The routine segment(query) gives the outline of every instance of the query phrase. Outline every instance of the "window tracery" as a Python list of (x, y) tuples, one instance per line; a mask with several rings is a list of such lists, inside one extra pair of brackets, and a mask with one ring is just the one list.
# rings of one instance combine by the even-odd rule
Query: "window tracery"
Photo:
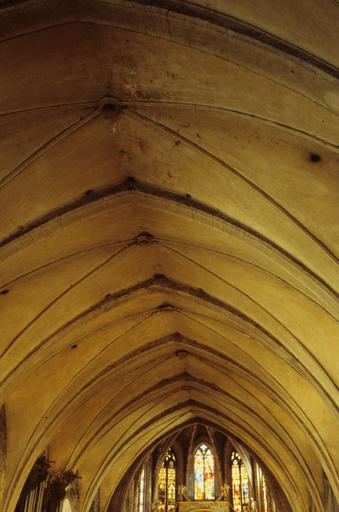
[(131, 480), (128, 493), (125, 499), (125, 510), (136, 512), (177, 512), (178, 502), (189, 501), (227, 501), (234, 512), (243, 512), (250, 509), (260, 512), (275, 512), (276, 508), (274, 500), (274, 495), (270, 486), (270, 480), (266, 480), (260, 466), (250, 454), (242, 456), (235, 448), (231, 440), (224, 441), (219, 433), (210, 443), (200, 430), (198, 439), (194, 442), (186, 431), (179, 440), (175, 439), (175, 452), (173, 446), (167, 449), (163, 444), (146, 458), (138, 473)]
[(214, 471), (215, 465), (215, 460), (212, 451), (206, 443), (201, 443), (196, 449), (194, 455), (194, 498), (197, 500), (215, 500), (215, 475)]
[(249, 484), (247, 471), (243, 461), (239, 454), (235, 451), (233, 451), (231, 456), (232, 470), (232, 492), (233, 506), (235, 511), (241, 511), (244, 505), (249, 504)]
[(166, 454), (159, 473), (158, 488), (158, 498), (159, 502), (158, 509), (159, 512), (174, 512), (175, 508), (176, 498), (176, 482), (177, 476), (176, 474), (177, 470), (176, 459), (175, 455), (171, 447)]

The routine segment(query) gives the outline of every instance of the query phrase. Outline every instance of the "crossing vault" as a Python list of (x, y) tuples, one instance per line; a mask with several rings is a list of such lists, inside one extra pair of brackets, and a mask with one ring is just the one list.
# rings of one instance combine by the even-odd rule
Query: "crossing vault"
[(0, 250), (1, 384), (0, 488), (3, 512), (13, 512), (34, 462), (44, 453), (53, 463), (53, 471), (72, 471), (79, 476), (78, 511), (87, 512), (99, 488), (103, 512), (128, 469), (162, 437), (199, 418), (241, 440), (270, 469), (294, 512), (329, 511), (339, 493), (337, 392), (338, 352), (339, 131), (338, 116), (339, 3), (334, 0), (208, 0), (103, 0), (55, 1), (0, 1), (0, 180), (1, 236)]

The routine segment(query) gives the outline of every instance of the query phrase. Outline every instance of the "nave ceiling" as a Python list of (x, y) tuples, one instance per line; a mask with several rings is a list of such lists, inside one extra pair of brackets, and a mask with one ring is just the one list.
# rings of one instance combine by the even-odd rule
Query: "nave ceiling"
[(281, 485), (293, 511), (325, 510), (324, 477), (338, 497), (337, 375), (339, 210), (338, 147), (338, 64), (339, 4), (333, 0), (258, 2), (255, 10), (249, 1), (92, 1), (52, 1), (0, 2), (0, 88), (0, 196), (1, 212), (0, 273), (1, 327), (0, 395), (6, 411), (7, 437), (2, 510), (12, 512), (34, 460), (46, 449), (56, 468), (76, 470), (81, 475), (80, 510), (87, 512), (98, 487), (106, 505), (127, 469), (161, 437), (198, 417), (236, 436), (262, 460)]

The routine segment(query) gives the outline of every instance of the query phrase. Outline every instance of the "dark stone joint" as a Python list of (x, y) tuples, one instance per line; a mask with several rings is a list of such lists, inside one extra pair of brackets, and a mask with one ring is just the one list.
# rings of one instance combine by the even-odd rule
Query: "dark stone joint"
[(175, 311), (175, 306), (172, 305), (168, 303), (164, 303), (164, 304), (159, 305), (158, 310), (162, 312), (168, 312)]
[(155, 238), (150, 233), (146, 232), (143, 232), (136, 236), (135, 243), (138, 245), (150, 245), (154, 243), (155, 243)]

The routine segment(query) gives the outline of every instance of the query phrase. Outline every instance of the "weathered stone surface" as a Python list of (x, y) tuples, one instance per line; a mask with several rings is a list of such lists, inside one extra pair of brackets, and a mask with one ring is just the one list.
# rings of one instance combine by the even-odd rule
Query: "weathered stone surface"
[(87, 512), (99, 487), (103, 511), (129, 466), (158, 439), (199, 416), (242, 440), (265, 463), (296, 512), (324, 511), (324, 471), (334, 495), (339, 496), (337, 422), (339, 243), (338, 4), (333, 0), (286, 0), (234, 1), (119, 0), (82, 2), (55, 0), (0, 3), (0, 318), (1, 322), (0, 399), (6, 407), (8, 436), (3, 511), (12, 512), (36, 458), (48, 448), (57, 472), (68, 468), (81, 474), (79, 512)]

